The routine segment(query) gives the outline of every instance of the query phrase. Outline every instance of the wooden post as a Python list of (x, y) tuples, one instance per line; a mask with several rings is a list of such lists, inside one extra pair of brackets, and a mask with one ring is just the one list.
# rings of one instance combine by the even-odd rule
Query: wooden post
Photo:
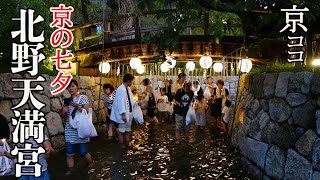
[(187, 27), (187, 35), (192, 35), (192, 28), (191, 27)]
[(103, 24), (104, 30), (104, 41), (107, 42), (111, 42), (110, 36), (111, 28), (111, 22), (110, 21), (106, 21), (104, 25)]
[(137, 39), (141, 38), (141, 34), (140, 23), (140, 19), (138, 15), (136, 15), (135, 18), (134, 22), (135, 34), (135, 39)]

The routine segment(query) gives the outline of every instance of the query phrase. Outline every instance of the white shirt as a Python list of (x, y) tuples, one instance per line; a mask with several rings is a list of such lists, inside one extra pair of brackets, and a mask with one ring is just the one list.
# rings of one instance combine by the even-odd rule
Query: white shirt
[[(126, 88), (125, 85), (123, 84), (119, 86), (117, 90), (112, 108), (111, 115), (111, 120), (112, 120), (118, 123), (126, 123), (122, 120), (122, 116), (120, 116), (124, 113), (126, 113), (127, 119), (129, 119), (130, 112), (129, 101)], [(132, 108), (136, 105), (136, 101), (133, 98), (133, 96), (130, 87), (127, 88), (128, 89), (129, 97), (131, 102), (132, 110), (135, 108)]]
[(168, 102), (168, 97), (166, 95), (162, 96), (161, 95), (157, 97), (157, 103), (158, 111), (165, 112), (163, 111), (167, 111), (167, 106), (166, 106)]
[(223, 118), (223, 122), (225, 123), (229, 123), (230, 121), (231, 107), (224, 106), (222, 112), (223, 115), (224, 113)]

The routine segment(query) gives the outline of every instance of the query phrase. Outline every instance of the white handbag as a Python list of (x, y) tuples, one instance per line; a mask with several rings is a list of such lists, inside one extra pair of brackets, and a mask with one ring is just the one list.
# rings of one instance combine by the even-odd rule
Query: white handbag
[(88, 114), (85, 109), (82, 110), (81, 115), (78, 122), (78, 135), (80, 138), (95, 137), (97, 136), (97, 132), (92, 122), (92, 108), (89, 108)]
[(192, 103), (189, 107), (186, 117), (186, 125), (189, 125), (196, 120), (196, 116), (194, 106)]
[[(0, 156), (0, 176), (6, 176), (13, 175), (14, 171), (15, 161), (4, 156)], [(10, 148), (8, 144), (6, 143), (8, 142), (3, 141), (2, 146), (0, 146), (0, 151), (10, 152)]]
[(167, 103), (166, 106), (167, 112), (171, 115), (173, 115), (174, 111), (174, 107), (173, 103), (169, 102), (171, 103)]

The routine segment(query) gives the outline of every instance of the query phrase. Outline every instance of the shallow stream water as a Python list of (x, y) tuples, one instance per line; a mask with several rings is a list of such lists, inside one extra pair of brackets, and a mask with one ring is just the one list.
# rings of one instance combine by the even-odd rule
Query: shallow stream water
[(84, 180), (87, 179), (95, 180), (110, 179), (242, 179), (252, 179), (248, 173), (241, 168), (239, 155), (234, 152), (230, 144), (230, 138), (220, 135), (217, 129), (212, 128), (199, 131), (194, 128), (190, 131), (191, 143), (188, 144), (182, 141), (179, 145), (175, 144), (174, 127), (174, 122), (154, 125), (148, 124), (143, 126), (135, 125), (132, 135), (131, 148), (122, 150), (116, 140), (107, 140), (106, 136), (101, 135), (97, 138), (92, 140), (89, 145), (89, 150), (95, 162), (93, 169), (90, 170), (86, 168), (85, 161), (78, 156), (75, 157), (75, 164), (76, 168), (74, 173), (68, 177), (64, 175), (66, 170), (64, 151), (61, 151), (55, 156), (48, 159), (51, 179), (55, 180), (68, 179)]

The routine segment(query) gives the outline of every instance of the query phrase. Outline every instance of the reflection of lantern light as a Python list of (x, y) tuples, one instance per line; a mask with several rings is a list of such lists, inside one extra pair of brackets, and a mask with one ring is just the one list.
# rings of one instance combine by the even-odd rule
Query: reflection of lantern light
[(168, 72), (169, 70), (169, 64), (165, 62), (161, 64), (160, 67), (161, 72)]
[(201, 57), (199, 62), (201, 67), (207, 69), (211, 67), (212, 65), (212, 58), (209, 56), (206, 55)]
[(186, 69), (189, 71), (193, 71), (195, 68), (195, 63), (193, 62), (188, 62), (186, 65)]
[(320, 59), (314, 59), (313, 64), (315, 66), (320, 66)]
[(217, 72), (222, 72), (223, 68), (223, 64), (221, 63), (215, 63), (213, 66), (214, 71)]
[(166, 56), (166, 60), (167, 58), (166, 62), (168, 63), (168, 67), (170, 68), (174, 68), (176, 65), (176, 59), (175, 61), (174, 57), (170, 56)]
[(139, 74), (143, 74), (145, 71), (145, 67), (142, 65), (140, 65), (140, 66), (136, 68), (137, 73)]
[(140, 59), (136, 57), (134, 58), (132, 58), (129, 63), (131, 68), (134, 69), (136, 69), (141, 66), (141, 59)]
[(110, 71), (110, 67), (111, 68), (109, 63), (107, 62), (101, 62), (99, 65), (99, 71), (102, 73), (107, 73)]
[(246, 73), (250, 72), (250, 71), (252, 68), (252, 61), (249, 59), (243, 59), (239, 61), (239, 65), (240, 71)]

